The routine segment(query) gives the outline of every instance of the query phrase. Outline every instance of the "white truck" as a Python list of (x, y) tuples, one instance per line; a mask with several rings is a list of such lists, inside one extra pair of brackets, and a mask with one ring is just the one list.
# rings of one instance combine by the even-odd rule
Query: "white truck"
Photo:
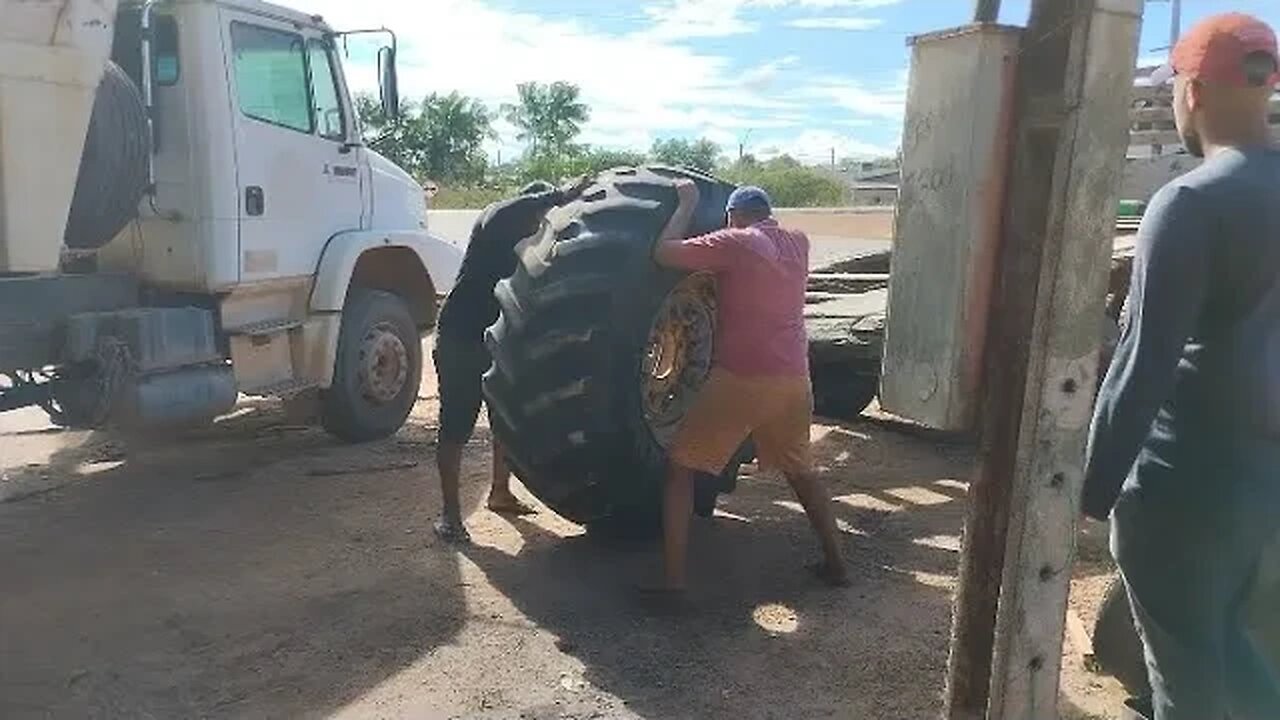
[[(421, 334), (433, 326), (439, 297), (447, 292), (461, 260), (462, 248), (428, 233), (426, 196), (411, 176), (361, 143), (361, 129), (339, 59), (348, 33), (332, 31), (320, 17), (254, 0), (0, 0), (0, 412), (38, 404), (64, 425), (150, 427), (205, 421), (229, 410), (241, 395), (317, 398), (323, 427), (346, 441), (364, 441), (392, 434), (402, 425), (416, 399), (422, 365)], [(391, 39), (377, 54), (382, 109), (398, 113), (394, 34), (378, 30)]]

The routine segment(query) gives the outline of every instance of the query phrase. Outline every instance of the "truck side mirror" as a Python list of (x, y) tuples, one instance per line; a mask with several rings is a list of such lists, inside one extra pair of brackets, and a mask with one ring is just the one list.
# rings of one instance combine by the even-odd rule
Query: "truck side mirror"
[(400, 105), (398, 89), (398, 81), (396, 65), (396, 51), (394, 47), (382, 47), (378, 53), (379, 86), (381, 106), (384, 116), (390, 120), (398, 119), (400, 115)]

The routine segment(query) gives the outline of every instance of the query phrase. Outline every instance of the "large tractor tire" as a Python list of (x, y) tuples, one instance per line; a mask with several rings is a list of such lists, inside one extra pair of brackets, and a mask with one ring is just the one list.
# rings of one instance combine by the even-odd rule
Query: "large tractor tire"
[(106, 244), (137, 216), (139, 204), (146, 191), (149, 146), (146, 113), (141, 95), (135, 84), (117, 64), (108, 62), (96, 95), (64, 237), (65, 246), (77, 250), (95, 250)]
[(551, 213), (541, 231), (516, 248), (520, 258), (515, 274), (496, 288), (502, 316), (485, 334), (494, 364), (483, 380), (493, 431), (506, 449), (514, 471), (529, 490), (563, 517), (602, 531), (651, 532), (660, 526), (661, 488), (673, 433), (710, 370), (715, 314), (715, 286), (711, 276), (662, 270), (652, 259), (653, 245), (678, 203), (673, 181), (682, 177), (696, 182), (701, 196), (689, 230), (695, 234), (723, 227), (725, 202), (733, 186), (699, 174), (665, 168), (622, 168), (603, 173), (579, 200)]
[(856, 420), (876, 397), (878, 390), (878, 377), (871, 375), (855, 374), (846, 368), (838, 366), (816, 366), (811, 369), (811, 384), (813, 393), (815, 415), (838, 420)]

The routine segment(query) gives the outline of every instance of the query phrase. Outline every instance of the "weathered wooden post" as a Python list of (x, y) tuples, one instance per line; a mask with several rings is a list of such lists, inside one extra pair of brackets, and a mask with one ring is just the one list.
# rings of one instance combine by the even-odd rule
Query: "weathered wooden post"
[(1012, 161), (1005, 200), (1003, 239), (988, 331), (980, 470), (971, 488), (948, 672), (946, 718), (1021, 720), (1057, 717), (1058, 686), (1064, 621), (1074, 548), (1083, 449), (1090, 415), (1118, 187), (1128, 138), (1128, 110), (1142, 9), (1142, 0), (1036, 0), (1021, 42)]
[(997, 22), (1001, 5), (1001, 0), (976, 0), (974, 14), (974, 23), (992, 23)]

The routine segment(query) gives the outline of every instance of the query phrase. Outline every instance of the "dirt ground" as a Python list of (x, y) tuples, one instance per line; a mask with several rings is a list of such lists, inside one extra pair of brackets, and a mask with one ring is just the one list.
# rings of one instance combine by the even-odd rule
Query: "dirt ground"
[[(975, 455), (965, 444), (893, 428), (876, 419), (814, 427), (816, 453), (835, 499), (856, 583), (844, 592), (818, 588), (799, 567), (817, 552), (804, 517), (777, 477), (746, 477), (715, 519), (696, 523), (692, 563), (694, 614), (674, 619), (649, 617), (634, 601), (633, 587), (657, 571), (652, 548), (605, 545), (545, 510), (529, 519), (507, 520), (483, 511), (487, 434), (483, 429), (468, 450), (464, 498), (475, 545), (460, 551), (437, 543), (428, 528), (440, 501), (433, 461), (435, 395), (431, 369), (410, 424), (392, 439), (359, 447), (341, 446), (318, 430), (291, 426), (276, 403), (249, 403), (211, 428), (140, 439), (55, 430), (36, 412), (0, 417), (0, 718), (105, 717), (568, 718), (934, 718), (940, 703), (964, 496)], [(1068, 643), (1063, 688), (1063, 716), (1110, 718), (1121, 697), (1115, 682), (1086, 673)], [(1107, 572), (1105, 545), (1092, 527), (1084, 541), (1072, 608), (1088, 624)]]

